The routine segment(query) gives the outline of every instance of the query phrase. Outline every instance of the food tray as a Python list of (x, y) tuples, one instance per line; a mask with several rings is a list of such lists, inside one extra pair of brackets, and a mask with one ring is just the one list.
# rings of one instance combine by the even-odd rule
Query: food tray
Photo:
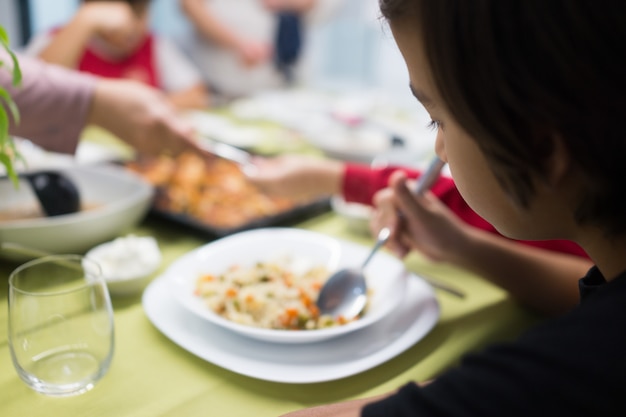
[(231, 162), (218, 158), (213, 161), (207, 161), (193, 154), (184, 154), (175, 158), (164, 156), (155, 159), (127, 162), (126, 167), (154, 185), (156, 190), (150, 214), (178, 223), (212, 236), (219, 237), (250, 229), (294, 223), (330, 210), (330, 198), (320, 198), (305, 202), (292, 200), (288, 198), (271, 196), (264, 194), (250, 183), (237, 166)]
[(232, 228), (214, 226), (193, 217), (184, 214), (167, 211), (152, 207), (149, 214), (153, 217), (160, 218), (188, 227), (203, 234), (213, 237), (222, 237), (242, 231), (247, 230), (275, 226), (284, 226), (291, 225), (330, 211), (330, 204), (329, 199), (325, 198), (304, 205), (298, 206), (280, 213), (270, 216), (259, 218)]

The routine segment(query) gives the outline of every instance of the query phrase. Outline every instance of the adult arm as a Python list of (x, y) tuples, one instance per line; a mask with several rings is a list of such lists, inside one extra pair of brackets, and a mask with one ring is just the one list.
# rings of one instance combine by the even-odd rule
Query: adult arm
[(132, 146), (139, 153), (149, 155), (157, 155), (164, 152), (174, 155), (187, 151), (195, 152), (199, 154), (209, 156), (205, 152), (200, 150), (195, 143), (193, 127), (177, 114), (162, 92), (138, 82), (129, 80), (105, 79), (100, 79), (95, 90), (87, 122), (99, 126), (109, 131)]
[(219, 46), (224, 49), (231, 50), (238, 55), (245, 66), (251, 67), (263, 62), (269, 60), (272, 55), (272, 49), (270, 45), (241, 37), (237, 32), (220, 21), (206, 4), (203, 0), (180, 0), (181, 8), (196, 30), (200, 34), (208, 41)]
[[(77, 73), (58, 66), (49, 65), (31, 57), (17, 55), (22, 72), (22, 84), (18, 87), (11, 86), (11, 79), (8, 71), (0, 71), (0, 84), (8, 90), (20, 111), (21, 122), (17, 125), (11, 119), (9, 129), (10, 134), (26, 138), (51, 151), (70, 154), (74, 152), (77, 146), (82, 130), (87, 122), (93, 93), (97, 83), (97, 79), (90, 75)], [(3, 61), (7, 62), (3, 55)]]
[(75, 152), (83, 128), (90, 123), (109, 131), (132, 146), (140, 153), (157, 154), (165, 150), (175, 154), (185, 151), (192, 151), (205, 154), (195, 146), (193, 127), (178, 116), (161, 92), (135, 81), (102, 79), (46, 63), (30, 57), (18, 56), (22, 72), (22, 86), (11, 87), (11, 78), (7, 71), (0, 71), (0, 84), (10, 92), (20, 111), (21, 119), (19, 125), (10, 121), (10, 133), (31, 140), (47, 150), (70, 154)]
[(171, 104), (178, 109), (188, 109), (192, 108), (205, 109), (210, 106), (210, 95), (199, 71), (186, 55), (178, 48), (174, 42), (164, 37), (159, 36), (155, 38), (155, 44), (156, 62), (161, 78), (162, 87)]

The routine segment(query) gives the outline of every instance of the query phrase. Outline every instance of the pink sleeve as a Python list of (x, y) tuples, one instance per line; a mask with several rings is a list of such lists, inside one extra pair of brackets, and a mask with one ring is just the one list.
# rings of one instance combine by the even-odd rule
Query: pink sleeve
[[(372, 168), (366, 165), (346, 163), (344, 173), (342, 188), (344, 198), (348, 201), (371, 205), (374, 194), (381, 189), (387, 187), (390, 175), (397, 170), (403, 170), (409, 178), (415, 178), (420, 175), (420, 171), (399, 167)], [(432, 188), (431, 191), (462, 220), (469, 225), (488, 232), (499, 235), (496, 229), (469, 207), (458, 191), (452, 179), (447, 177), (440, 177)], [(572, 242), (563, 240), (549, 240), (545, 241), (519, 241), (520, 243), (553, 251), (565, 253), (587, 258), (588, 256), (581, 247)]]
[[(29, 139), (47, 150), (64, 153), (74, 153), (81, 133), (86, 123), (96, 79), (91, 76), (40, 61), (35, 58), (19, 55), (18, 59), (22, 73), (22, 84), (18, 87), (11, 86), (11, 76), (7, 68), (0, 69), (0, 84), (10, 93), (20, 112), (20, 122), (17, 126), (11, 118), (9, 129), (10, 134)], [(10, 58), (3, 50), (0, 58), (8, 67)]]

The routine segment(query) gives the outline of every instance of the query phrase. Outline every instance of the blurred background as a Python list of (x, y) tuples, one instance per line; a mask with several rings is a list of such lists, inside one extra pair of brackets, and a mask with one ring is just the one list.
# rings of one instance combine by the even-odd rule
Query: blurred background
[[(418, 109), (408, 91), (408, 79), (402, 59), (394, 43), (390, 32), (378, 16), (378, 0), (345, 0), (341, 10), (330, 20), (316, 27), (308, 38), (311, 67), (309, 71), (308, 82), (309, 86), (327, 88), (379, 88), (393, 94), (398, 104), (404, 103)], [(13, 47), (17, 49), (26, 44), (32, 35), (59, 25), (67, 21), (73, 14), (78, 6), (78, 0), (0, 0), (0, 22), (8, 32)], [(180, 11), (177, 0), (153, 0), (151, 11), (151, 22), (153, 30), (159, 34), (168, 36), (175, 40), (191, 28)]]

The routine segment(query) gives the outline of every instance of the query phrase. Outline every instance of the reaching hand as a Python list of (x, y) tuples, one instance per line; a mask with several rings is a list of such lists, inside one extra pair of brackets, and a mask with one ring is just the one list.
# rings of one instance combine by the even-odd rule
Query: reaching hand
[(319, 196), (335, 194), (340, 191), (340, 185), (344, 167), (342, 162), (300, 155), (284, 155), (273, 158), (255, 158), (254, 163), (258, 169), (253, 172), (249, 173), (249, 178), (253, 183), (266, 192), (273, 195), (284, 196), (296, 199), (308, 199)]
[(157, 155), (164, 152), (174, 155), (187, 151), (191, 151), (204, 154), (194, 143), (194, 128), (177, 114), (161, 92), (138, 82), (123, 80), (102, 79), (98, 81), (89, 118), (89, 122), (97, 125), (106, 129), (133, 147), (138, 153), (148, 155)]
[(461, 248), (462, 244), (466, 239), (466, 233), (469, 226), (461, 221), (455, 214), (431, 193), (426, 193), (421, 196), (415, 196), (407, 185), (406, 173), (399, 171), (393, 174), (390, 179), (390, 187), (379, 191), (374, 197), (374, 203), (376, 210), (369, 225), (375, 235), (384, 226), (391, 227), (392, 233), (387, 245), (396, 255), (402, 258), (412, 250), (417, 250), (431, 260), (454, 262), (462, 255)]
[(268, 61), (273, 56), (273, 49), (271, 45), (246, 39), (247, 40), (240, 40), (237, 44), (236, 51), (241, 61), (246, 68), (251, 68)]

